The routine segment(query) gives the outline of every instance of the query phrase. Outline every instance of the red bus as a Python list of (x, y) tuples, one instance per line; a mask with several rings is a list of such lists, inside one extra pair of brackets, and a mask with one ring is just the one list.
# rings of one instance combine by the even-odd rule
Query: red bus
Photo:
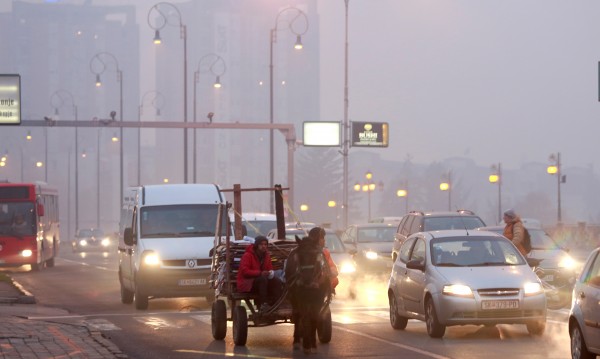
[(58, 190), (44, 183), (0, 183), (0, 267), (15, 267), (29, 264), (32, 270), (39, 270), (44, 267), (53, 267), (59, 248), (59, 229)]

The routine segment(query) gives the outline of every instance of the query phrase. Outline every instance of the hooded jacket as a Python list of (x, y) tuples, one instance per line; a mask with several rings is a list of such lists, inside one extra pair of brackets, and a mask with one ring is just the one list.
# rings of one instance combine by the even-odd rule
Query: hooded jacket
[(237, 292), (251, 292), (254, 280), (254, 279), (260, 276), (263, 271), (268, 271), (273, 270), (270, 254), (268, 251), (264, 254), (262, 265), (255, 249), (255, 245), (249, 245), (246, 250), (241, 259), (237, 277)]
[(506, 238), (510, 239), (520, 252), (525, 256), (527, 255), (527, 251), (525, 249), (523, 244), (524, 238), (524, 227), (520, 217), (517, 216), (508, 222), (507, 221), (503, 234)]

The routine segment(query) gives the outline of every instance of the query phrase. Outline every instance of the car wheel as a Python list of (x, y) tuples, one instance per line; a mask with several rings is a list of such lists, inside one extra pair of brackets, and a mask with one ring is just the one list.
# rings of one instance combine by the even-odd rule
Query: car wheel
[(248, 320), (247, 315), (246, 308), (240, 305), (239, 305), (234, 308), (233, 315), (233, 335), (234, 343), (239, 346), (243, 346), (246, 344), (248, 331)]
[(546, 324), (545, 321), (534, 321), (536, 322), (531, 322), (526, 324), (528, 332), (532, 335), (539, 336), (543, 334), (544, 333)]
[(572, 359), (592, 359), (596, 357), (596, 355), (589, 352), (585, 343), (582, 331), (577, 323), (575, 323), (572, 328), (570, 332), (571, 342), (571, 355)]
[(124, 287), (124, 286), (121, 281), (120, 286), (120, 298), (122, 303), (125, 304), (130, 304), (133, 302), (134, 296), (134, 292)]
[(215, 340), (222, 340), (225, 338), (227, 330), (227, 313), (226, 304), (224, 300), (218, 300), (212, 303), (211, 322), (212, 335)]
[(135, 304), (135, 308), (139, 310), (146, 310), (148, 307), (148, 295), (142, 292), (138, 285), (136, 283), (135, 288), (134, 298)]
[(439, 323), (437, 316), (435, 307), (433, 301), (430, 297), (426, 302), (426, 311), (425, 316), (427, 331), (430, 337), (435, 338), (441, 338), (445, 334), (446, 326)]
[(408, 318), (404, 317), (398, 315), (398, 307), (396, 298), (394, 294), (390, 294), (389, 297), (390, 313), (389, 311), (390, 317), (390, 323), (393, 328), (398, 330), (402, 330), (406, 328), (408, 320)]

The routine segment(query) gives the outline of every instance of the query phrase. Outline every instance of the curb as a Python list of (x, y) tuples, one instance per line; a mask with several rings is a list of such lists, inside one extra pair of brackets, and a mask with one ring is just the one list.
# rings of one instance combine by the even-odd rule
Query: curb
[(12, 285), (22, 294), (16, 298), (10, 298), (12, 299), (12, 303), (23, 304), (36, 304), (37, 302), (34, 295), (25, 289), (21, 284), (17, 282), (12, 278), (11, 277)]

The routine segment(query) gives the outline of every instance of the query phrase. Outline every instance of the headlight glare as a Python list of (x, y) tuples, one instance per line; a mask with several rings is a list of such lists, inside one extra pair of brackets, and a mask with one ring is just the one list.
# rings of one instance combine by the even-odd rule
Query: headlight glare
[(349, 261), (344, 261), (346, 262), (342, 262), (339, 268), (340, 273), (346, 273), (344, 274), (352, 273), (356, 272), (356, 268), (354, 264), (353, 263)]
[(152, 266), (156, 266), (160, 264), (160, 262), (159, 258), (157, 254), (153, 252), (148, 252), (144, 257), (144, 264)]
[(535, 295), (543, 292), (543, 288), (541, 284), (536, 282), (529, 282), (524, 284), (524, 294), (527, 296), (531, 295)]
[(79, 245), (82, 246), (86, 246), (88, 244), (87, 241), (88, 240), (83, 239), (79, 241)]
[(567, 255), (566, 255), (562, 257), (562, 258), (559, 262), (558, 266), (562, 268), (572, 269), (575, 268), (576, 264), (576, 262), (571, 256)]
[(379, 257), (378, 256), (377, 252), (371, 251), (366, 251), (365, 254), (366, 258), (371, 260), (375, 260)]
[(443, 294), (447, 295), (451, 295), (465, 297), (473, 297), (473, 293), (470, 287), (469, 287), (465, 285), (458, 284), (454, 284), (456, 285), (445, 285), (443, 288)]
[(106, 247), (110, 245), (110, 240), (108, 238), (104, 238), (103, 240), (102, 238), (101, 245), (104, 247)]
[(32, 250), (26, 249), (21, 252), (21, 256), (24, 257), (31, 257), (33, 253)]

